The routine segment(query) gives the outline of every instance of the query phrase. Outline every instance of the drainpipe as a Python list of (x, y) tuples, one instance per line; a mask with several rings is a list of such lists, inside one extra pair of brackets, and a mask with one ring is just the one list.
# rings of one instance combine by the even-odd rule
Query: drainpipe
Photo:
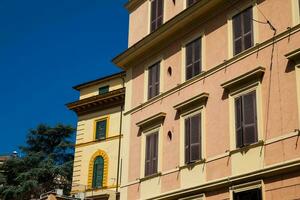
[[(117, 178), (116, 191), (117, 199), (119, 199), (119, 183), (120, 167), (120, 161), (121, 145), (122, 129), (122, 124), (123, 112), (125, 101), (124, 104), (121, 105), (120, 118), (119, 136), (119, 142), (118, 151), (118, 155), (117, 172)], [(125, 86), (125, 81), (123, 76), (122, 78), (123, 83), (123, 89)]]

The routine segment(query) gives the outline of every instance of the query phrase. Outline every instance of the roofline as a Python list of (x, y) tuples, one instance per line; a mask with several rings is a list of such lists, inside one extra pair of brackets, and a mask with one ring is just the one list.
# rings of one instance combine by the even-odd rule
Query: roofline
[(98, 79), (90, 81), (74, 86), (73, 85), (73, 89), (77, 90), (78, 92), (81, 89), (94, 85), (107, 81), (117, 78), (125, 77), (126, 73), (125, 71), (120, 71), (122, 72), (117, 73), (102, 77)]

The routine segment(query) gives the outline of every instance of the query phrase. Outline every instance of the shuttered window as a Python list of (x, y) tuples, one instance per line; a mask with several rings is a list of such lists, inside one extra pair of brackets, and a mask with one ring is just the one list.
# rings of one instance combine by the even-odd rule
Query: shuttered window
[(187, 7), (191, 6), (192, 5), (198, 1), (199, 0), (187, 0)]
[(254, 143), (258, 141), (257, 128), (257, 122), (256, 101), (256, 93), (254, 90), (253, 92), (246, 94), (235, 99), (235, 117), (236, 139), (236, 147), (238, 148)]
[(97, 137), (94, 139), (104, 139), (106, 138), (107, 124), (107, 120), (105, 119), (106, 120), (97, 121), (96, 124), (96, 133), (95, 137)]
[(188, 80), (197, 75), (201, 72), (202, 68), (201, 63), (201, 38), (199, 38), (187, 44), (185, 49), (186, 53), (186, 59), (185, 57), (186, 67), (186, 80)]
[(196, 161), (201, 159), (201, 114), (198, 114), (193, 116), (185, 118), (185, 163), (188, 164)]
[(232, 18), (233, 24), (233, 50), (234, 55), (235, 55), (253, 46), (254, 43), (253, 38), (253, 34), (252, 7), (251, 7), (236, 15)]
[(109, 92), (109, 86), (102, 86), (104, 87), (100, 87), (99, 90), (99, 95), (104, 94)]
[(156, 132), (146, 136), (146, 146), (145, 165), (145, 176), (148, 176), (157, 173), (158, 159), (158, 132)]
[(160, 63), (157, 63), (148, 68), (148, 99), (150, 99), (158, 95), (160, 91), (159, 86), (160, 88)]
[(154, 31), (163, 24), (163, 0), (152, 0), (151, 3), (151, 23), (150, 28), (152, 33)]
[(103, 157), (99, 156), (98, 158), (97, 156), (94, 162), (93, 171), (93, 176), (92, 187), (95, 188), (101, 188), (103, 185), (103, 181), (104, 165), (104, 161)]
[(234, 191), (233, 196), (233, 200), (262, 200), (262, 193), (260, 188), (256, 188), (258, 189), (254, 189), (241, 192), (235, 193)]

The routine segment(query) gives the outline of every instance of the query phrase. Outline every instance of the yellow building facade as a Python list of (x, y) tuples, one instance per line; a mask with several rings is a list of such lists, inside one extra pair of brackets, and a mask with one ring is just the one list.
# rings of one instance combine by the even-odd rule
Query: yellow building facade
[(122, 135), (121, 129), (122, 113), (125, 95), (124, 82), (125, 73), (122, 72), (75, 86), (74, 89), (80, 92), (79, 100), (71, 103), (67, 104), (68, 108), (76, 113), (78, 117), (74, 162), (72, 188), (72, 194), (76, 197), (80, 198), (103, 199), (113, 200), (117, 198), (118, 194), (118, 186), (120, 171), (120, 151)]

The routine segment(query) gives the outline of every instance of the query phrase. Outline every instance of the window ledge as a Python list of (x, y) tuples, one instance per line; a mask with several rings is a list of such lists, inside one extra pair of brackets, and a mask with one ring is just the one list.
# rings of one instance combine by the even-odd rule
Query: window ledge
[(235, 149), (230, 151), (229, 154), (230, 155), (240, 152), (244, 153), (251, 149), (257, 147), (262, 146), (266, 143), (262, 140), (259, 140), (258, 142), (245, 146), (244, 146), (240, 148)]
[(189, 99), (178, 104), (172, 107), (177, 111), (182, 110), (188, 108), (194, 105), (195, 104), (199, 103), (199, 104), (203, 102), (204, 103), (205, 103), (209, 96), (209, 94), (207, 93), (202, 93)]
[(139, 182), (141, 182), (149, 180), (156, 177), (159, 177), (163, 174), (161, 172), (157, 172), (157, 173), (150, 175), (144, 177), (139, 179)]
[(140, 128), (142, 128), (153, 125), (153, 124), (162, 122), (165, 118), (166, 117), (166, 113), (162, 112), (158, 113), (143, 120), (135, 124)]
[(179, 170), (181, 170), (187, 168), (189, 169), (195, 167), (197, 165), (198, 165), (202, 164), (206, 162), (206, 160), (204, 157), (203, 159), (190, 163), (186, 164), (182, 166), (178, 166)]
[(292, 51), (286, 54), (285, 55), (285, 56), (287, 59), (295, 62), (295, 61), (300, 60), (300, 48), (297, 49)]

